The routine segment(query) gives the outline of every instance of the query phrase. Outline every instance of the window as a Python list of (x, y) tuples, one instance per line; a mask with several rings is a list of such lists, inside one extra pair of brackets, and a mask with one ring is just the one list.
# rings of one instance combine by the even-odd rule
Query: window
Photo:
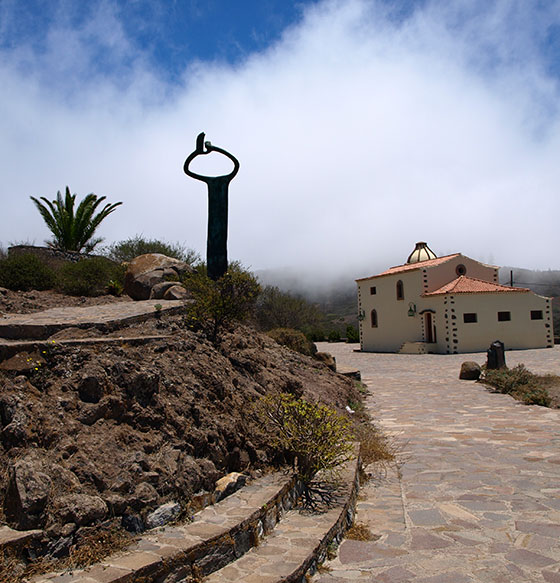
[(477, 313), (464, 313), (463, 315), (463, 319), (464, 323), (476, 323), (477, 321)]
[(498, 319), (498, 321), (510, 321), (511, 319), (511, 312), (509, 311), (501, 311), (497, 313)]
[(378, 323), (377, 312), (375, 309), (371, 311), (371, 327), (374, 328), (378, 327)]
[(374, 286), (370, 287), (370, 295), (376, 295), (376, 288), (377, 287)]
[(462, 276), (466, 275), (467, 270), (465, 266), (466, 265), (460, 264), (456, 266), (456, 273), (458, 276)]
[(542, 310), (531, 310), (530, 314), (531, 320), (542, 320), (543, 318), (543, 314)]
[(402, 280), (399, 280), (396, 285), (396, 294), (397, 300), (404, 300), (404, 288)]

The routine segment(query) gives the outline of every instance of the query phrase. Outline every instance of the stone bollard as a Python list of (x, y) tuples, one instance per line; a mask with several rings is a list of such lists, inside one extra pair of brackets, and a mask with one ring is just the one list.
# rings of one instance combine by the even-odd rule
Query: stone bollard
[(501, 341), (497, 340), (492, 343), (487, 351), (487, 369), (491, 369), (495, 370), (497, 369), (506, 368), (505, 355), (505, 350), (504, 345)]

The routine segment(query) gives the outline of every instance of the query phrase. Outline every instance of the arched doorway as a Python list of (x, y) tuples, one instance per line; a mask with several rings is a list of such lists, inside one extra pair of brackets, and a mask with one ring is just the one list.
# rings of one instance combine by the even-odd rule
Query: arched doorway
[(434, 321), (433, 313), (429, 311), (424, 313), (424, 319), (425, 341), (427, 343), (437, 343), (437, 338), (436, 329)]

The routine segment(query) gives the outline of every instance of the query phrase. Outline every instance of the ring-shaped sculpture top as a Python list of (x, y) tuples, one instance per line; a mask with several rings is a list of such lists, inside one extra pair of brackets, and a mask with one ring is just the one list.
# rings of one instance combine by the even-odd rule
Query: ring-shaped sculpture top
[[(197, 138), (196, 145), (196, 149), (189, 155), (184, 164), (184, 171), (188, 176), (207, 183), (220, 179), (230, 181), (235, 177), (239, 170), (239, 162), (232, 154), (221, 148), (214, 146), (209, 142), (204, 142), (205, 133), (200, 133)], [(205, 176), (192, 172), (189, 168), (190, 163), (199, 155), (206, 155), (212, 152), (217, 152), (223, 154), (234, 163), (234, 168), (230, 174), (218, 176)]]

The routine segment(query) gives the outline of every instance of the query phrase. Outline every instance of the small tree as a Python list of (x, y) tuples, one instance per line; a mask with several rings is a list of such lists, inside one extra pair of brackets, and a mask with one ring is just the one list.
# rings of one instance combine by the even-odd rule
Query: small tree
[(346, 326), (346, 333), (347, 343), (356, 343), (360, 341), (359, 336), (359, 331), (350, 324)]
[(122, 202), (107, 204), (96, 214), (95, 213), (100, 204), (105, 200), (106, 196), (98, 197), (94, 193), (89, 194), (83, 199), (74, 213), (76, 194), (71, 194), (67, 185), (64, 200), (59, 190), (57, 194), (57, 198), (51, 202), (44, 197), (40, 197), (43, 203), (34, 197), (30, 197), (53, 235), (53, 240), (46, 243), (50, 246), (65, 251), (81, 252), (83, 250), (87, 253), (91, 252), (102, 240), (102, 238), (93, 238), (94, 233), (102, 221), (119, 206)]
[(256, 315), (256, 320), (258, 325), (261, 330), (269, 330), (277, 328), (286, 328), (297, 329), (306, 332), (312, 327), (318, 325), (324, 317), (316, 306), (304, 299), (282, 291), (278, 287), (272, 286), (266, 286), (263, 290), (257, 302)]
[(318, 471), (332, 471), (353, 457), (353, 443), (354, 435), (350, 421), (325, 404), (312, 403), (287, 393), (275, 393), (262, 398), (258, 411), (261, 418), (273, 426), (276, 435), (272, 443), (295, 456), (297, 474), (304, 484), (304, 503), (311, 507), (315, 506), (314, 498), (318, 495), (328, 502), (330, 499), (328, 491), (313, 482)]
[(236, 321), (242, 321), (248, 317), (254, 307), (257, 298), (260, 292), (260, 286), (256, 278), (237, 263), (233, 263), (222, 277), (215, 281), (208, 277), (205, 267), (201, 266), (192, 274), (188, 274), (184, 282), (185, 286), (195, 301), (187, 307), (187, 320), (190, 327), (204, 332), (213, 343), (217, 342), (220, 334), (225, 327)]

